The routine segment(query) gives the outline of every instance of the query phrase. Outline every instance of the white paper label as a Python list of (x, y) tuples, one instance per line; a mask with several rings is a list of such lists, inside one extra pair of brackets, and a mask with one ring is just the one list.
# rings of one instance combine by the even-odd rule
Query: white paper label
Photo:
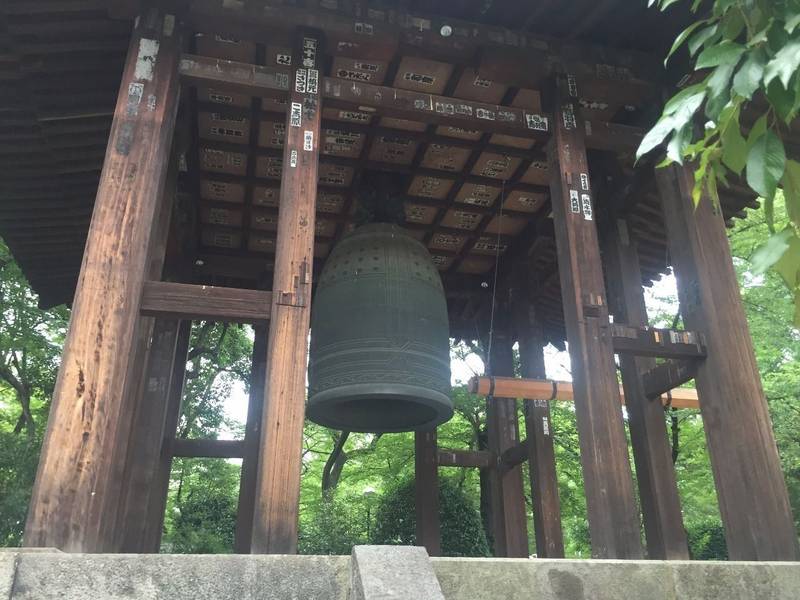
[(294, 168), (297, 166), (298, 160), (298, 154), (297, 150), (291, 150), (290, 157), (290, 167)]
[(304, 151), (313, 151), (313, 131), (307, 130), (304, 133), (304, 146), (303, 144)]
[(302, 120), (302, 108), (301, 104), (296, 102), (292, 102), (291, 106), (290, 119), (290, 125), (293, 127), (300, 127)]
[(593, 220), (593, 215), (590, 195), (585, 193), (581, 195), (581, 199), (584, 217), (584, 219), (589, 221)]
[(580, 205), (579, 194), (577, 190), (569, 190), (570, 200), (570, 210), (572, 213), (579, 214), (581, 211)]

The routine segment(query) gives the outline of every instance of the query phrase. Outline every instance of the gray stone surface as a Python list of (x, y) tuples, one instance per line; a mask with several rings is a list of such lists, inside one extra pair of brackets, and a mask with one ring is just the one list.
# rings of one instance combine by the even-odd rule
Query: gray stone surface
[(91, 599), (118, 600), (347, 600), (350, 571), (348, 557), (217, 555), (85, 555), (63, 554), (21, 554), (12, 596), (13, 600), (87, 600)]
[(675, 586), (676, 593), (679, 598), (691, 598), (695, 600), (742, 600), (747, 599), (768, 600), (789, 598), (794, 599), (800, 598), (800, 563), (762, 562), (694, 562), (682, 561), (669, 564)]
[(538, 600), (617, 600), (627, 598), (653, 600), (674, 598), (671, 575), (665, 564), (656, 562), (560, 560), (498, 559), (431, 559), (447, 600), (492, 600), (500, 598), (507, 600), (528, 600), (534, 598)]
[(426, 550), (422, 547), (402, 546), (355, 546), (352, 553), (352, 583), (351, 600), (445, 600)]
[(11, 592), (14, 578), (17, 556), (17, 552), (5, 552), (0, 555), (0, 600), (7, 600), (11, 598)]

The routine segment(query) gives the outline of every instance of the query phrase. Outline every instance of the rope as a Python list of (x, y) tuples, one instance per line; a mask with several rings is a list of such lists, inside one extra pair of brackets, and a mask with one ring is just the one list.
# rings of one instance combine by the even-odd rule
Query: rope
[(490, 376), (492, 373), (491, 366), (494, 331), (494, 320), (496, 307), (497, 287), (498, 274), (500, 258), (500, 246), (502, 227), (503, 208), (505, 200), (505, 179), (502, 179), (501, 192), (497, 233), (495, 253), (495, 264), (493, 277), (492, 294), (490, 314), (489, 335), (487, 353), (486, 371)]

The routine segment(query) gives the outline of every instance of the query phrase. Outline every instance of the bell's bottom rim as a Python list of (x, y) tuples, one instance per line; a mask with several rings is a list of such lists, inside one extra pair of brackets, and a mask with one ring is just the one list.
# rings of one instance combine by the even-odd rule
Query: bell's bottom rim
[[(335, 387), (316, 393), (309, 398), (306, 409), (306, 416), (313, 422), (332, 429), (363, 433), (394, 433), (432, 429), (450, 420), (455, 412), (449, 395), (424, 387), (406, 384), (377, 385), (370, 383)], [(433, 418), (410, 426), (388, 427), (359, 427), (347, 422), (347, 415), (342, 415), (341, 420), (331, 417), (331, 413), (336, 414), (334, 409), (338, 406), (357, 400), (374, 399), (379, 403), (381, 399), (403, 399), (410, 405), (416, 404), (433, 410), (436, 414)], [(347, 395), (341, 395), (344, 387), (347, 391)]]

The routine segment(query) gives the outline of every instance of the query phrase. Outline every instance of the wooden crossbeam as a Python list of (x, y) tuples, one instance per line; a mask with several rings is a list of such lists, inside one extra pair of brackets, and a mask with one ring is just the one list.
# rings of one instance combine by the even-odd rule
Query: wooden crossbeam
[(693, 379), (697, 371), (698, 361), (694, 360), (669, 360), (654, 367), (642, 375), (642, 381), (645, 393), (648, 398), (655, 398)]
[(197, 320), (202, 319), (248, 323), (266, 322), (269, 318), (272, 302), (272, 293), (264, 291), (155, 281), (147, 281), (144, 286), (141, 303), (141, 314), (148, 316), (158, 316)]
[(240, 440), (189, 439), (175, 439), (173, 445), (173, 456), (187, 458), (221, 458), (225, 459), (240, 458), (244, 457), (244, 442)]
[(615, 323), (611, 325), (614, 351), (618, 353), (628, 353), (640, 356), (649, 356), (667, 358), (702, 358), (706, 356), (706, 350), (703, 336), (699, 333), (691, 331), (682, 331), (667, 329), (658, 329), (647, 327), (633, 327), (628, 325)]
[(529, 457), (529, 440), (527, 439), (522, 441), (518, 444), (509, 448), (503, 452), (500, 458), (501, 465), (503, 469), (511, 469), (525, 462)]
[[(525, 379), (509, 377), (477, 377), (471, 379), (468, 385), (471, 393), (487, 396), (521, 398), (534, 400), (548, 399), (570, 402), (574, 401), (574, 393), (572, 383), (540, 379)], [(668, 394), (661, 395), (661, 401), (666, 407), (699, 409), (699, 401), (697, 393), (694, 389), (679, 388), (671, 390)], [(625, 403), (624, 392), (621, 385), (619, 389), (621, 403)]]
[[(522, 109), (351, 81), (330, 77), (320, 77), (320, 94), (328, 106), (344, 106), (377, 115), (434, 123), (455, 127), (538, 139), (549, 138), (551, 121), (548, 116), (530, 112)], [(277, 67), (255, 65), (184, 53), (179, 64), (182, 81), (194, 85), (206, 85), (223, 90), (228, 90), (266, 97), (286, 97), (290, 88), (290, 70)], [(587, 148), (603, 150), (629, 150), (638, 146), (643, 134), (640, 128), (600, 121), (585, 123)]]
[(444, 467), (460, 467), (489, 468), (491, 464), (491, 454), (487, 451), (473, 451), (446, 449), (439, 448), (438, 453), (438, 465)]

